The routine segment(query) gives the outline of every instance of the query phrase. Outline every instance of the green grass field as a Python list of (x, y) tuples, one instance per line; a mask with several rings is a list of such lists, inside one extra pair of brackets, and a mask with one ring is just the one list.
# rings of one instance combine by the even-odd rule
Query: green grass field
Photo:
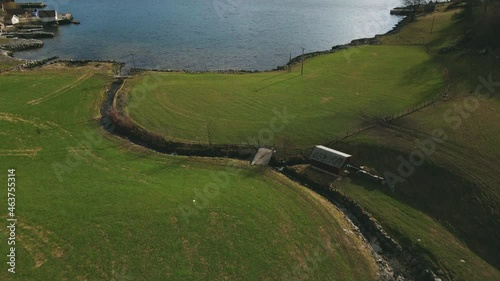
[[(239, 161), (166, 156), (151, 152), (108, 135), (99, 126), (99, 107), (111, 74), (106, 66), (69, 69), (53, 66), (44, 70), (0, 75), (0, 181), (7, 183), (7, 168), (17, 168), (18, 273), (14, 278), (5, 271), (0, 271), (0, 280), (181, 280), (246, 279), (279, 280), (297, 277), (310, 280), (376, 280), (376, 266), (369, 252), (356, 236), (345, 230), (351, 228), (338, 210), (311, 192), (268, 170), (252, 168)], [(384, 187), (353, 178), (335, 182), (336, 186), (375, 216), (389, 233), (406, 248), (423, 254), (453, 279), (459, 281), (500, 279), (498, 251), (500, 164), (499, 94), (497, 89), (475, 109), (453, 122), (442, 114), (464, 104), (479, 83), (478, 76), (500, 81), (495, 51), (480, 57), (476, 51), (461, 50), (448, 55), (436, 55), (439, 48), (453, 46), (463, 36), (462, 23), (451, 17), (460, 10), (446, 11), (442, 5), (436, 13), (421, 17), (398, 33), (380, 38), (383, 45), (360, 47), (307, 60), (303, 77), (296, 66), (291, 72), (271, 72), (256, 74), (223, 74), (146, 73), (127, 81), (121, 93), (127, 103), (125, 111), (139, 125), (167, 138), (188, 142), (237, 143), (258, 141), (262, 144), (286, 144), (307, 148), (357, 129), (374, 118), (404, 110), (441, 94), (446, 84), (452, 85), (448, 96), (432, 106), (393, 122), (348, 138), (335, 147), (356, 156), (355, 163), (373, 168), (380, 174), (398, 169), (398, 156), (407, 156), (436, 129), (443, 129), (449, 138), (393, 192)], [(8, 233), (5, 227), (0, 233), (0, 241), (6, 241)], [(285, 111), (289, 117), (283, 126), (279, 118)], [(1, 252), (8, 253), (8, 245), (0, 242)], [(7, 202), (5, 191), (0, 198), (1, 202)], [(434, 19), (434, 31), (429, 32)]]
[[(482, 56), (478, 55), (477, 50), (464, 48), (447, 55), (433, 55), (435, 63), (447, 69), (446, 73), (452, 87), (447, 97), (436, 104), (384, 126), (354, 136), (337, 145), (337, 148), (357, 156), (356, 163), (374, 168), (381, 174), (390, 171), (397, 174), (400, 156), (406, 157), (415, 150), (418, 144), (429, 140), (436, 129), (447, 135), (446, 141), (437, 144), (434, 152), (427, 156), (424, 164), (417, 167), (414, 172), (396, 187), (396, 193), (380, 195), (374, 187), (359, 185), (346, 185), (344, 191), (372, 212), (389, 229), (395, 230), (394, 234), (412, 239), (410, 243), (415, 243), (415, 238), (425, 234), (411, 225), (425, 224), (427, 219), (421, 219), (424, 213), (446, 227), (450, 234), (442, 234), (434, 225), (427, 234), (429, 243), (424, 247), (444, 266), (450, 268), (457, 280), (495, 280), (500, 278), (499, 240), (500, 192), (500, 127), (498, 123), (500, 104), (498, 87), (488, 90), (481, 81), (500, 80), (497, 56), (499, 51), (494, 51)], [(438, 33), (431, 36), (425, 30), (431, 26), (434, 15), (430, 14), (405, 27), (401, 32), (381, 39), (388, 44), (407, 44), (412, 39), (417, 40), (426, 39), (432, 53), (443, 47), (452, 46), (463, 37), (463, 23), (452, 18), (460, 9), (436, 14), (435, 29)], [(491, 265), (468, 267), (455, 261), (461, 256), (469, 256), (469, 260), (483, 259)], [(402, 203), (412, 206), (413, 211), (395, 213), (394, 208)], [(473, 92), (482, 84), (480, 92), (483, 98), (479, 98)], [(451, 233), (463, 244), (455, 248), (456, 240), (450, 238)], [(463, 252), (464, 247), (469, 247), (469, 254)], [(422, 215), (414, 214), (418, 210)]]
[[(356, 156), (357, 164), (367, 164), (381, 173), (397, 170), (399, 154), (406, 156), (415, 149), (416, 144), (429, 138), (435, 128), (444, 129), (448, 137), (416, 172), (399, 185), (396, 194), (388, 194), (366, 183), (341, 183), (341, 188), (351, 197), (372, 213), (406, 248), (423, 250), (428, 259), (456, 280), (495, 280), (499, 278), (498, 263), (498, 208), (499, 164), (498, 95), (494, 93), (471, 114), (461, 118), (462, 122), (458, 129), (451, 129), (449, 119), (442, 115), (462, 104), (479, 83), (478, 76), (485, 78), (490, 74), (498, 82), (498, 68), (494, 52), (482, 57), (466, 50), (446, 55), (437, 55), (440, 48), (454, 46), (463, 36), (463, 23), (453, 18), (460, 10), (444, 11), (444, 6), (440, 6), (437, 13), (422, 16), (399, 32), (380, 38), (382, 45), (365, 46), (307, 60), (305, 75), (300, 77), (297, 66), (291, 73), (279, 72), (245, 75), (190, 74), (176, 73), (147, 73), (133, 79), (122, 93), (128, 97), (128, 107), (125, 111), (140, 126), (171, 139), (200, 142), (231, 143), (245, 142), (270, 127), (269, 122), (273, 117), (273, 109), (279, 110), (286, 106), (288, 113), (295, 116), (281, 133), (276, 133), (271, 143), (279, 146), (281, 142), (304, 147), (326, 142), (362, 126), (368, 120), (402, 110), (441, 94), (445, 84), (452, 85), (446, 98), (434, 105), (383, 127), (376, 128), (350, 138), (337, 146), (343, 150)], [(433, 21), (433, 34), (429, 33)]]
[[(361, 127), (375, 118), (393, 114), (412, 107), (437, 96), (444, 88), (442, 74), (422, 47), (380, 46), (365, 46), (342, 52), (316, 57), (305, 62), (305, 73), (301, 77), (299, 65), (290, 72), (282, 71), (254, 74), (224, 74), (146, 73), (128, 81), (122, 95), (129, 97), (126, 111), (138, 125), (167, 138), (189, 142), (236, 144), (244, 142), (271, 145), (286, 141), (288, 145), (309, 147), (314, 144), (327, 142)], [(289, 117), (284, 123), (279, 120), (273, 124), (277, 111), (281, 116), (285, 111)]]
[(466, 281), (481, 280), (496, 280), (500, 279), (500, 272), (480, 258), (478, 255), (473, 252), (459, 239), (437, 221), (431, 217), (412, 207), (397, 200), (385, 193), (380, 191), (376, 185), (371, 186), (366, 182), (350, 182), (347, 180), (335, 185), (349, 196), (361, 204), (371, 213), (379, 219), (381, 223), (387, 227), (387, 230), (399, 240), (404, 241), (406, 246), (432, 257), (430, 260), (440, 268), (445, 269), (452, 280), (462, 280)]
[(7, 226), (7, 169), (16, 168), (16, 216), (18, 220), (16, 231), (16, 275), (8, 274), (6, 262), (8, 252), (7, 237), (9, 233), (5, 226), (0, 232), (0, 248), (3, 258), (0, 280), (282, 280), (300, 277), (309, 280), (376, 280), (376, 264), (369, 251), (357, 236), (348, 231), (353, 228), (335, 207), (306, 189), (269, 170), (249, 167), (246, 163), (224, 159), (189, 158), (160, 155), (108, 135), (99, 125), (99, 108), (104, 96), (104, 86), (110, 82), (110, 74), (106, 67), (93, 65), (79, 68), (48, 67), (41, 70), (0, 75), (0, 153), (1, 181), (5, 189), (1, 194), (2, 218)]

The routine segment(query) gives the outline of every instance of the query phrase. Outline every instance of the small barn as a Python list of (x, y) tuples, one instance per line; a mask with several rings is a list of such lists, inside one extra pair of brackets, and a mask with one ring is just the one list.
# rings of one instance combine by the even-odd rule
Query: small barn
[(39, 17), (41, 22), (47, 24), (52, 23), (56, 23), (57, 21), (57, 11), (53, 10), (39, 10), (38, 13), (38, 17)]
[(339, 175), (349, 162), (352, 156), (348, 154), (320, 145), (317, 145), (313, 150), (310, 156), (311, 167), (318, 170), (334, 175)]
[(4, 17), (4, 23), (7, 25), (15, 25), (19, 23), (20, 21), (18, 16), (17, 15), (13, 15), (9, 14)]

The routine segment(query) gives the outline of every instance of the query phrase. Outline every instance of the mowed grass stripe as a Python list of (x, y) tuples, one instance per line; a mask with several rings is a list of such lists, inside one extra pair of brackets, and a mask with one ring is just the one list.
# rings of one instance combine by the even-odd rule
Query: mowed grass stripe
[(366, 118), (375, 118), (393, 114), (412, 107), (439, 95), (444, 88), (444, 82), (440, 71), (422, 47), (380, 46), (354, 47), (348, 61), (342, 52), (312, 58), (305, 62), (305, 74), (300, 77), (300, 67), (295, 67), (290, 73), (281, 71), (252, 74), (225, 74), (147, 73), (131, 79), (122, 92), (128, 95), (128, 105), (126, 111), (138, 125), (151, 131), (177, 140), (207, 142), (206, 126), (210, 122), (214, 128), (212, 143), (240, 143), (256, 136), (260, 130), (269, 128), (269, 123), (277, 112), (287, 111), (293, 117), (281, 132), (276, 132), (273, 139), (260, 144), (272, 145), (287, 137), (293, 145), (304, 146), (328, 141), (362, 126)]

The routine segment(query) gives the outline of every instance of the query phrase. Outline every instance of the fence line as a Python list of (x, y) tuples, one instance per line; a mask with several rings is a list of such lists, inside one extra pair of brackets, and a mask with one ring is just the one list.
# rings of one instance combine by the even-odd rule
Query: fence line
[(368, 125), (353, 131), (352, 132), (348, 131), (342, 136), (331, 141), (326, 145), (331, 145), (367, 130), (375, 127), (382, 123), (387, 123), (401, 118), (414, 113), (424, 108), (434, 104), (440, 100), (442, 96), (446, 96), (451, 88), (451, 83), (446, 89), (444, 94), (440, 95), (413, 107), (405, 109), (400, 112), (391, 115), (387, 115), (379, 119), (373, 121), (373, 124)]

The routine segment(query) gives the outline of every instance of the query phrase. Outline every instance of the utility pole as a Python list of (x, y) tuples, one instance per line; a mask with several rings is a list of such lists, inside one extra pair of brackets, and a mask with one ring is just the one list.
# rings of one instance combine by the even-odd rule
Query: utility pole
[(291, 72), (291, 60), (292, 56), (290, 52), (289, 57), (288, 65), (287, 69), (288, 67), (288, 72)]
[(304, 67), (304, 50), (305, 50), (302, 46), (302, 50), (301, 65), (301, 75), (303, 75)]
[(433, 30), (434, 23), (435, 19), (435, 15), (434, 14), (431, 27), (430, 34), (432, 34)]

